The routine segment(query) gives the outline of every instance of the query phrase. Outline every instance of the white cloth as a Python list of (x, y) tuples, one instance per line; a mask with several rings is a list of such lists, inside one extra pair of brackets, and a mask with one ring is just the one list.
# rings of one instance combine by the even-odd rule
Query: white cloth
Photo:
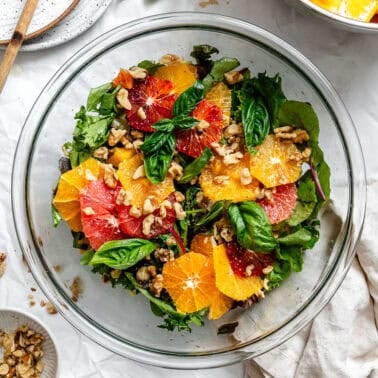
[[(0, 307), (11, 306), (28, 310), (41, 318), (53, 331), (57, 339), (61, 357), (61, 377), (90, 378), (145, 377), (157, 378), (164, 377), (214, 377), (231, 378), (243, 377), (243, 364), (218, 369), (192, 372), (166, 370), (147, 366), (119, 357), (96, 345), (80, 334), (58, 315), (50, 316), (39, 305), (29, 308), (27, 296), (36, 285), (23, 264), (11, 223), (10, 196), (10, 179), (13, 156), (20, 131), (28, 111), (45, 84), (58, 67), (86, 42), (117, 25), (144, 16), (170, 11), (194, 10), (224, 14), (240, 18), (266, 28), (286, 40), (310, 58), (326, 75), (339, 92), (351, 114), (359, 133), (366, 160), (369, 181), (367, 216), (358, 254), (344, 282), (332, 300), (310, 325), (281, 346), (245, 364), (245, 375), (251, 377), (378, 377), (378, 338), (376, 325), (378, 318), (378, 244), (375, 239), (378, 228), (378, 160), (376, 156), (378, 133), (378, 37), (371, 35), (354, 34), (333, 29), (324, 22), (309, 16), (302, 16), (290, 8), (281, 0), (218, 0), (218, 4), (204, 6), (209, 1), (191, 0), (114, 0), (102, 19), (77, 39), (62, 46), (45, 51), (20, 54), (13, 69), (0, 99), (0, 250), (8, 253), (6, 274), (0, 281)], [(33, 294), (37, 303), (44, 297), (39, 289)]]

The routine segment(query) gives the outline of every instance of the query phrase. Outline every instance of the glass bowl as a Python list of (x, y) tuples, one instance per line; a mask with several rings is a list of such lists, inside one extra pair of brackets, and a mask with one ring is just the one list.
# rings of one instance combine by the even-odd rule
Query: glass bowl
[(342, 16), (327, 10), (314, 3), (310, 0), (286, 0), (286, 2), (299, 9), (317, 16), (326, 21), (330, 23), (337, 28), (349, 31), (360, 33), (369, 33), (371, 34), (378, 33), (378, 22), (365, 22)]
[[(49, 299), (72, 325), (97, 343), (114, 352), (135, 360), (159, 366), (186, 369), (218, 367), (259, 355), (275, 347), (296, 333), (317, 315), (330, 299), (343, 280), (353, 259), (364, 219), (366, 186), (364, 164), (357, 135), (347, 111), (328, 81), (306, 58), (285, 42), (264, 30), (245, 22), (222, 16), (197, 13), (174, 13), (145, 18), (116, 28), (83, 47), (52, 78), (35, 103), (26, 121), (18, 145), (13, 169), (12, 186), (13, 215), (19, 243), (36, 281)], [(201, 43), (216, 46), (222, 56), (238, 57), (242, 67), (249, 66), (253, 73), (266, 71), (270, 75), (281, 73), (284, 91), (289, 98), (310, 102), (319, 116), (321, 127), (320, 144), (331, 169), (331, 201), (321, 214), (321, 237), (314, 249), (306, 253), (303, 271), (292, 275), (281, 287), (268, 294), (265, 299), (248, 310), (234, 310), (219, 320), (206, 323), (204, 327), (193, 327), (192, 333), (173, 333), (157, 327), (161, 319), (153, 315), (145, 298), (140, 295), (132, 296), (122, 289), (115, 289), (101, 282), (101, 277), (79, 264), (80, 254), (71, 247), (72, 239), (68, 227), (62, 223), (56, 230), (52, 225), (51, 212), (52, 191), (59, 176), (58, 163), (63, 143), (71, 139), (74, 124), (73, 115), (86, 100), (88, 90), (112, 79), (121, 67), (128, 67), (144, 59), (156, 59), (168, 52), (189, 58), (192, 46)], [(75, 276), (80, 276), (83, 292), (76, 303), (71, 298), (69, 284)], [(217, 336), (217, 327), (236, 320), (240, 322), (233, 335)], [(60, 270), (53, 269), (59, 264)]]

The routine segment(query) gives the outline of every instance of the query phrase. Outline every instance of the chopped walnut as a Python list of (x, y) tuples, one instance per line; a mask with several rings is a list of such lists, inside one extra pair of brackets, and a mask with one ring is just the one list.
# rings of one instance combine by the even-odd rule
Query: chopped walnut
[(155, 216), (152, 214), (148, 214), (143, 220), (142, 227), (142, 231), (144, 235), (146, 235), (150, 234), (151, 228), (155, 221)]
[(174, 260), (174, 253), (172, 250), (165, 248), (158, 248), (155, 252), (154, 254), (155, 258), (160, 260), (162, 262), (166, 262)]
[(213, 180), (216, 184), (220, 184), (222, 185), (227, 184), (230, 178), (229, 176), (225, 175), (218, 175), (220, 176), (215, 176)]
[(256, 199), (263, 199), (265, 196), (265, 190), (264, 188), (256, 187), (255, 192)]
[(227, 242), (231, 242), (233, 238), (234, 234), (234, 233), (231, 227), (223, 227), (220, 233), (221, 238)]
[(104, 181), (106, 185), (110, 188), (116, 188), (118, 182), (118, 178), (116, 170), (115, 170), (111, 164), (104, 164)]
[(205, 120), (200, 120), (198, 124), (195, 127), (195, 129), (201, 133), (202, 133), (210, 126), (209, 122), (208, 122)]
[(240, 181), (242, 185), (247, 185), (251, 184), (252, 180), (252, 177), (248, 168), (242, 168), (240, 172)]
[(312, 151), (312, 149), (310, 147), (306, 147), (302, 152), (302, 155), (303, 159), (307, 161), (307, 159), (308, 161), (311, 155)]
[(176, 201), (179, 202), (183, 202), (185, 199), (185, 195), (179, 191), (175, 191), (174, 193)]
[(163, 288), (163, 275), (161, 274), (157, 274), (152, 281), (149, 286), (149, 288), (152, 293), (155, 297), (160, 297), (161, 292)]
[(147, 75), (147, 70), (143, 68), (135, 66), (134, 66), (129, 69), (130, 74), (132, 75), (134, 79), (141, 80), (145, 79)]
[(274, 134), (287, 133), (289, 133), (294, 129), (290, 126), (280, 126), (282, 127), (278, 127), (273, 130)]
[(288, 140), (298, 144), (305, 142), (309, 140), (309, 135), (307, 131), (303, 129), (294, 129), (290, 126), (284, 126), (282, 127), (276, 128), (274, 131), (276, 137), (277, 137), (284, 140)]
[(122, 205), (129, 206), (130, 204), (131, 199), (132, 201), (133, 196), (131, 191), (126, 191), (122, 188), (121, 188), (116, 198), (116, 204), (118, 205)]
[(6, 258), (6, 254), (1, 252), (0, 253), (0, 277), (2, 277), (5, 272), (6, 266), (6, 261), (5, 263)]
[(251, 276), (253, 272), (254, 268), (255, 270), (255, 265), (251, 264), (250, 264), (246, 266), (245, 273), (246, 276)]
[(236, 153), (229, 154), (225, 156), (224, 155), (223, 161), (226, 166), (231, 165), (239, 163), (240, 161), (243, 157), (244, 156), (243, 153), (239, 152), (234, 152)]
[(168, 170), (168, 174), (174, 179), (176, 180), (180, 180), (183, 174), (183, 168), (181, 165), (174, 161), (172, 161)]
[(175, 202), (173, 206), (175, 211), (176, 218), (179, 220), (181, 220), (185, 218), (186, 217), (186, 213), (183, 209), (183, 208), (181, 204), (177, 202)]
[(153, 213), (156, 209), (156, 208), (153, 204), (150, 198), (146, 198), (146, 199), (143, 204), (143, 214), (149, 214)]
[(144, 165), (142, 163), (135, 171), (132, 177), (132, 179), (136, 180), (137, 179), (141, 178), (146, 177)]
[(264, 274), (268, 274), (273, 271), (273, 266), (271, 265), (269, 265), (265, 267), (262, 271)]
[(132, 217), (136, 218), (140, 218), (141, 217), (143, 213), (142, 210), (135, 206), (132, 206), (129, 213)]
[(130, 134), (132, 138), (137, 139), (143, 139), (144, 137), (144, 133), (142, 131), (133, 129), (133, 130), (130, 131)]
[(95, 213), (95, 212), (92, 207), (86, 207), (82, 209), (83, 213), (86, 215), (94, 215)]
[(138, 140), (134, 140), (132, 143), (134, 149), (136, 150), (140, 149), (140, 148), (143, 144), (144, 142), (142, 140), (136, 139)]
[(142, 120), (146, 120), (147, 117), (145, 112), (143, 108), (144, 107), (139, 107), (136, 114), (137, 114), (138, 118)]
[(73, 280), (69, 288), (71, 292), (71, 299), (75, 302), (77, 302), (80, 295), (82, 291), (81, 285), (81, 281), (79, 277), (77, 275)]
[(121, 138), (125, 136), (126, 132), (126, 130), (116, 129), (112, 128), (109, 135), (108, 139), (108, 143), (111, 147), (115, 146), (120, 142)]
[(126, 89), (122, 88), (121, 88), (116, 95), (117, 100), (121, 107), (127, 110), (131, 110), (132, 106), (128, 98), (128, 92)]
[(176, 245), (177, 243), (174, 237), (173, 236), (169, 236), (171, 237), (168, 237), (165, 243), (168, 247), (171, 246)]
[(158, 62), (161, 64), (166, 65), (171, 65), (183, 62), (183, 58), (173, 54), (165, 54), (160, 58)]
[(197, 204), (201, 204), (201, 202), (202, 202), (204, 198), (204, 194), (203, 191), (199, 191), (199, 193), (198, 191), (195, 197), (195, 200)]
[(225, 79), (228, 84), (232, 85), (240, 82), (243, 80), (243, 76), (241, 72), (237, 71), (230, 71), (226, 73), (225, 72), (224, 77)]
[(224, 134), (224, 136), (227, 138), (234, 136), (242, 135), (243, 133), (243, 129), (241, 125), (240, 124), (232, 123), (225, 129)]
[(148, 271), (148, 267), (144, 266), (140, 267), (142, 268), (139, 268), (136, 274), (136, 279), (140, 282), (146, 282), (150, 280), (151, 276), (150, 272)]
[(100, 159), (104, 159), (104, 160), (108, 159), (109, 153), (109, 151), (107, 147), (99, 147), (93, 152), (93, 156), (96, 158)]
[(120, 139), (120, 143), (124, 146), (125, 149), (131, 150), (129, 149), (134, 149), (134, 146), (132, 142), (125, 136), (124, 136)]

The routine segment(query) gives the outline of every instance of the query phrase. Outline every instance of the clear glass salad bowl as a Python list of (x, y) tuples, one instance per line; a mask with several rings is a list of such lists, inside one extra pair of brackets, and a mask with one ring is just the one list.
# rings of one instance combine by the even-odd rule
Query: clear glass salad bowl
[[(238, 20), (221, 16), (197, 13), (177, 13), (154, 16), (121, 26), (101, 36), (81, 49), (52, 78), (38, 98), (29, 115), (20, 138), (13, 167), (12, 190), (13, 215), (19, 244), (36, 280), (48, 298), (71, 324), (97, 343), (123, 356), (158, 366), (186, 369), (222, 366), (264, 353), (278, 345), (296, 333), (317, 315), (336, 291), (346, 274), (353, 258), (363, 223), (365, 208), (365, 169), (358, 138), (347, 111), (330, 84), (311, 62), (284, 41), (262, 29)], [(59, 177), (58, 160), (62, 156), (61, 146), (72, 137), (75, 113), (86, 100), (88, 90), (112, 79), (121, 67), (129, 67), (144, 59), (157, 59), (166, 53), (173, 53), (188, 58), (192, 47), (197, 44), (208, 44), (218, 47), (221, 56), (237, 57), (241, 62), (241, 67), (250, 67), (253, 74), (266, 71), (268, 75), (280, 73), (287, 98), (310, 102), (320, 118), (320, 145), (331, 168), (331, 200), (321, 213), (320, 240), (313, 250), (306, 252), (303, 272), (292, 274), (282, 286), (269, 293), (264, 300), (247, 310), (233, 310), (219, 320), (206, 323), (204, 327), (193, 326), (192, 332), (181, 334), (158, 328), (161, 319), (153, 315), (145, 298), (141, 295), (133, 296), (121, 288), (114, 289), (100, 281), (101, 277), (90, 272), (90, 268), (79, 265), (80, 254), (72, 246), (72, 238), (66, 225), (62, 224), (56, 229), (52, 227), (51, 208), (52, 191)], [(68, 283), (78, 275), (82, 283), (82, 292), (77, 302), (72, 301)], [(233, 334), (217, 335), (217, 330), (221, 325), (236, 321), (240, 323)], [(53, 269), (59, 264), (60, 270)]]

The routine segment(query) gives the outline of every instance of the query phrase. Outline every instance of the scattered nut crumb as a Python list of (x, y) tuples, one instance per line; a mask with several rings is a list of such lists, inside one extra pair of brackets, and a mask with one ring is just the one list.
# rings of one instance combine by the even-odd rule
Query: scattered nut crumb
[(60, 265), (54, 265), (53, 267), (54, 271), (58, 273), (61, 272), (62, 268)]
[(50, 302), (47, 302), (46, 305), (47, 312), (51, 315), (53, 315), (57, 314), (58, 311), (57, 310)]
[(82, 291), (81, 286), (81, 281), (79, 277), (77, 276), (73, 279), (72, 283), (69, 287), (70, 290), (72, 295), (71, 298), (74, 302), (77, 302), (80, 294), (81, 294)]
[(6, 261), (6, 254), (2, 252), (0, 252), (0, 277), (2, 277), (5, 272), (6, 266), (5, 259)]

